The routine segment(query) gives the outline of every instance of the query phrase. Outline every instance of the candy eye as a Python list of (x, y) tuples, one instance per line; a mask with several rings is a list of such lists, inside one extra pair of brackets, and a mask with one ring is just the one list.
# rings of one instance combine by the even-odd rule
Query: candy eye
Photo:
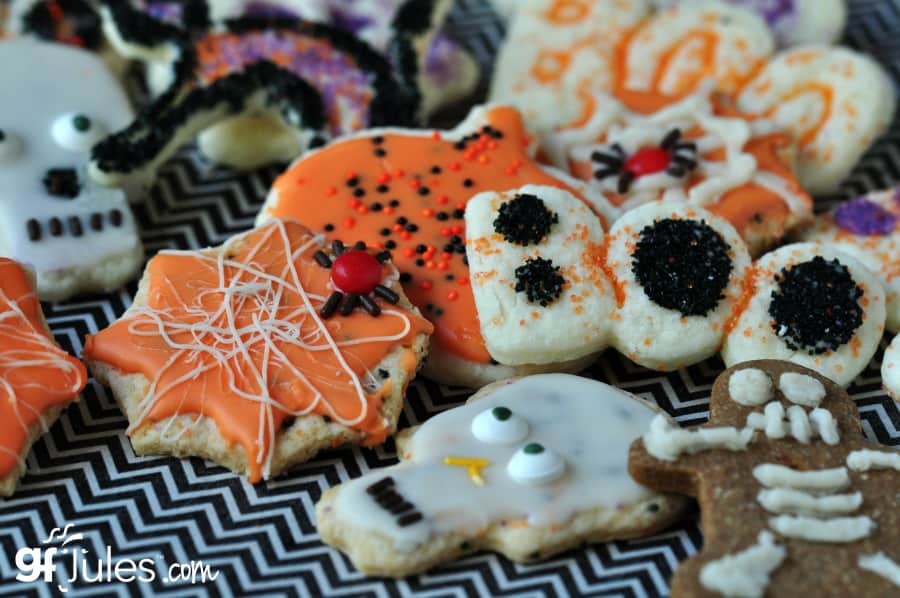
[(0, 129), (0, 162), (4, 162), (13, 160), (21, 154), (22, 146), (23, 145), (21, 139), (16, 135), (3, 129)]
[(565, 470), (565, 462), (558, 454), (539, 443), (529, 443), (515, 453), (507, 466), (507, 473), (519, 484), (543, 484), (559, 478)]
[(521, 441), (527, 436), (529, 429), (528, 423), (505, 406), (499, 406), (482, 412), (473, 419), (471, 429), (473, 434), (479, 441), (489, 444), (510, 445)]
[(54, 139), (61, 147), (73, 151), (87, 151), (105, 135), (106, 131), (103, 126), (86, 115), (79, 113), (68, 113), (59, 117), (54, 121), (51, 132)]

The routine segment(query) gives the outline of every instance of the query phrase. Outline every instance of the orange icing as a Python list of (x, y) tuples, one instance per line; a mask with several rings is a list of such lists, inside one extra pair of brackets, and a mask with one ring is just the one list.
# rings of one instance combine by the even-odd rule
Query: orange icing
[(23, 270), (17, 263), (5, 258), (0, 258), (0, 477), (10, 474), (20, 461), (20, 454), (26, 445), (31, 427), (39, 423), (42, 415), (48, 409), (66, 404), (85, 387), (87, 377), (83, 364), (59, 348), (45, 329), (41, 319), (40, 305)]
[[(405, 309), (384, 304), (379, 318), (360, 311), (322, 321), (317, 312), (331, 292), (329, 271), (316, 263), (312, 255), (323, 246), (301, 225), (292, 221), (276, 220), (243, 236), (239, 244), (226, 246), (221, 263), (209, 252), (163, 252), (148, 263), (146, 304), (89, 339), (84, 352), (90, 359), (110, 364), (123, 373), (141, 373), (151, 382), (141, 402), (139, 420), (131, 422), (130, 431), (180, 415), (200, 414), (213, 418), (226, 442), (238, 443), (247, 451), (250, 481), (257, 482), (265, 473), (273, 439), (286, 418), (310, 413), (325, 416), (364, 435), (364, 445), (379, 445), (392, 430), (379, 413), (382, 398), (392, 386), (371, 370), (398, 347), (410, 348), (417, 335), (431, 333), (431, 324)], [(416, 361), (404, 356), (400, 364), (412, 374)], [(386, 264), (385, 276), (394, 269)]]
[[(392, 240), (394, 260), (401, 272), (412, 276), (403, 286), (408, 297), (435, 325), (435, 344), (469, 362), (488, 363), (490, 359), (481, 334), (464, 253), (446, 250), (454, 236), (465, 239), (463, 212), (468, 199), (480, 192), (515, 189), (530, 183), (563, 187), (584, 200), (582, 195), (545, 171), (526, 151), (529, 142), (519, 113), (510, 107), (497, 107), (487, 111), (485, 123), (503, 135), (499, 138), (474, 130), (472, 139), (465, 144), (443, 139), (440, 134), (371, 132), (361, 137), (339, 141), (295, 163), (274, 185), (278, 200), (267, 210), (270, 216), (299, 218), (313, 230), (326, 231), (326, 238), (352, 242), (360, 239), (371, 245), (383, 246)], [(353, 195), (356, 188), (365, 191), (363, 196)], [(389, 207), (391, 199), (400, 202), (396, 208)], [(407, 219), (405, 225), (397, 223), (400, 217)], [(374, 154), (379, 149), (386, 153), (382, 157)], [(348, 186), (348, 180), (359, 184), (355, 187)]]

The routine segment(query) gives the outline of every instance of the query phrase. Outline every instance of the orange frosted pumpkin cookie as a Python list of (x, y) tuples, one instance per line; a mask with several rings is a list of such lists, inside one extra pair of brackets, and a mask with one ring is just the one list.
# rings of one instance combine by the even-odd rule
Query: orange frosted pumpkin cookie
[(344, 443), (378, 445), (394, 431), (406, 388), (425, 355), (432, 326), (408, 303), (397, 281), (399, 276), (388, 255), (365, 246), (336, 243), (330, 247), (295, 221), (275, 219), (218, 247), (200, 251), (163, 251), (149, 262), (133, 305), (120, 320), (88, 339), (84, 354), (96, 379), (110, 386), (129, 422), (128, 432), (137, 453), (204, 456), (256, 481), (272, 478), (295, 464), (311, 458), (318, 450)]

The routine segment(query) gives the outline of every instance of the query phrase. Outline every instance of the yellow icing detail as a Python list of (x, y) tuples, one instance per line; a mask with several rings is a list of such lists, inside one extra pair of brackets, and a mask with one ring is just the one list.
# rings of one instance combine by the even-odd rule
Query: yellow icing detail
[(487, 467), (490, 463), (489, 459), (458, 457), (444, 457), (444, 464), (450, 466), (465, 467), (473, 483), (478, 486), (483, 486), (485, 482), (481, 472), (483, 468)]

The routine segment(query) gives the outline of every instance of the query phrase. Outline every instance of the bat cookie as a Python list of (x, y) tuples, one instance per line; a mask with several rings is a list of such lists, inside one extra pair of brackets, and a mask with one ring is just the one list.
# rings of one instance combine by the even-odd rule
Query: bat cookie
[(67, 404), (76, 399), (86, 383), (87, 375), (83, 364), (63, 351), (55, 342), (43, 317), (39, 303), (32, 286), (31, 276), (17, 262), (0, 257), (0, 433), (0, 496), (10, 496), (15, 490), (18, 480), (26, 472), (25, 458), (34, 442), (51, 427)]
[(101, 185), (87, 173), (92, 148), (107, 133), (130, 122), (133, 116), (128, 100), (100, 58), (90, 52), (69, 46), (23, 38), (0, 42), (0, 174), (0, 252), (35, 269), (37, 290), (42, 300), (62, 300), (82, 292), (110, 292), (136, 276), (143, 259), (143, 251), (124, 190)]
[(386, 252), (372, 252), (362, 243), (335, 241), (330, 247), (297, 222), (275, 219), (265, 225), (233, 238), (221, 247), (197, 251), (162, 251), (150, 261), (132, 306), (123, 317), (87, 340), (84, 355), (95, 378), (111, 388), (129, 422), (128, 432), (137, 453), (202, 456), (247, 476), (253, 482), (272, 478), (322, 449), (344, 443), (378, 445), (395, 430), (405, 390), (426, 354), (431, 327), (406, 300), (397, 282), (398, 275)]
[(466, 206), (472, 197), (482, 192), (507, 192), (529, 185), (564, 189), (586, 205), (584, 228), (601, 237), (605, 221), (613, 221), (615, 213), (602, 197), (583, 190), (583, 184), (556, 170), (544, 167), (531, 158), (532, 145), (517, 111), (509, 106), (476, 107), (465, 121), (452, 131), (373, 129), (336, 142), (301, 157), (276, 180), (258, 221), (273, 217), (294, 217), (316, 231), (323, 231), (328, 239), (350, 236), (393, 252), (407, 296), (435, 326), (435, 338), (425, 373), (441, 382), (478, 387), (493, 381), (543, 370), (574, 371), (585, 366), (590, 357), (560, 364), (503, 365), (492, 359), (482, 334), (467, 258)]
[(663, 528), (679, 516), (684, 503), (671, 496), (650, 492), (627, 477), (626, 463), (629, 444), (649, 425), (657, 409), (633, 396), (596, 381), (563, 374), (545, 374), (495, 383), (479, 391), (466, 405), (441, 413), (399, 439), (400, 463), (326, 490), (316, 507), (317, 530), (325, 542), (346, 552), (355, 566), (368, 575), (403, 576), (419, 572), (481, 549), (495, 550), (518, 562), (536, 561), (586, 542), (639, 537)]
[(810, 595), (836, 597), (860, 593), (872, 598), (896, 596), (900, 586), (900, 513), (895, 507), (900, 481), (900, 451), (864, 439), (858, 412), (850, 397), (837, 384), (803, 367), (781, 360), (748, 361), (723, 372), (713, 385), (709, 424), (683, 430), (658, 415), (642, 438), (631, 446), (628, 468), (635, 481), (661, 492), (673, 492), (697, 497), (702, 512), (703, 550), (677, 568), (671, 583), (672, 598), (725, 596), (744, 598)]
[(803, 240), (823, 243), (856, 258), (880, 278), (885, 287), (887, 316), (886, 329), (892, 332), (900, 332), (900, 191), (893, 189), (871, 193), (839, 205), (831, 212), (817, 216), (813, 226), (803, 233)]

